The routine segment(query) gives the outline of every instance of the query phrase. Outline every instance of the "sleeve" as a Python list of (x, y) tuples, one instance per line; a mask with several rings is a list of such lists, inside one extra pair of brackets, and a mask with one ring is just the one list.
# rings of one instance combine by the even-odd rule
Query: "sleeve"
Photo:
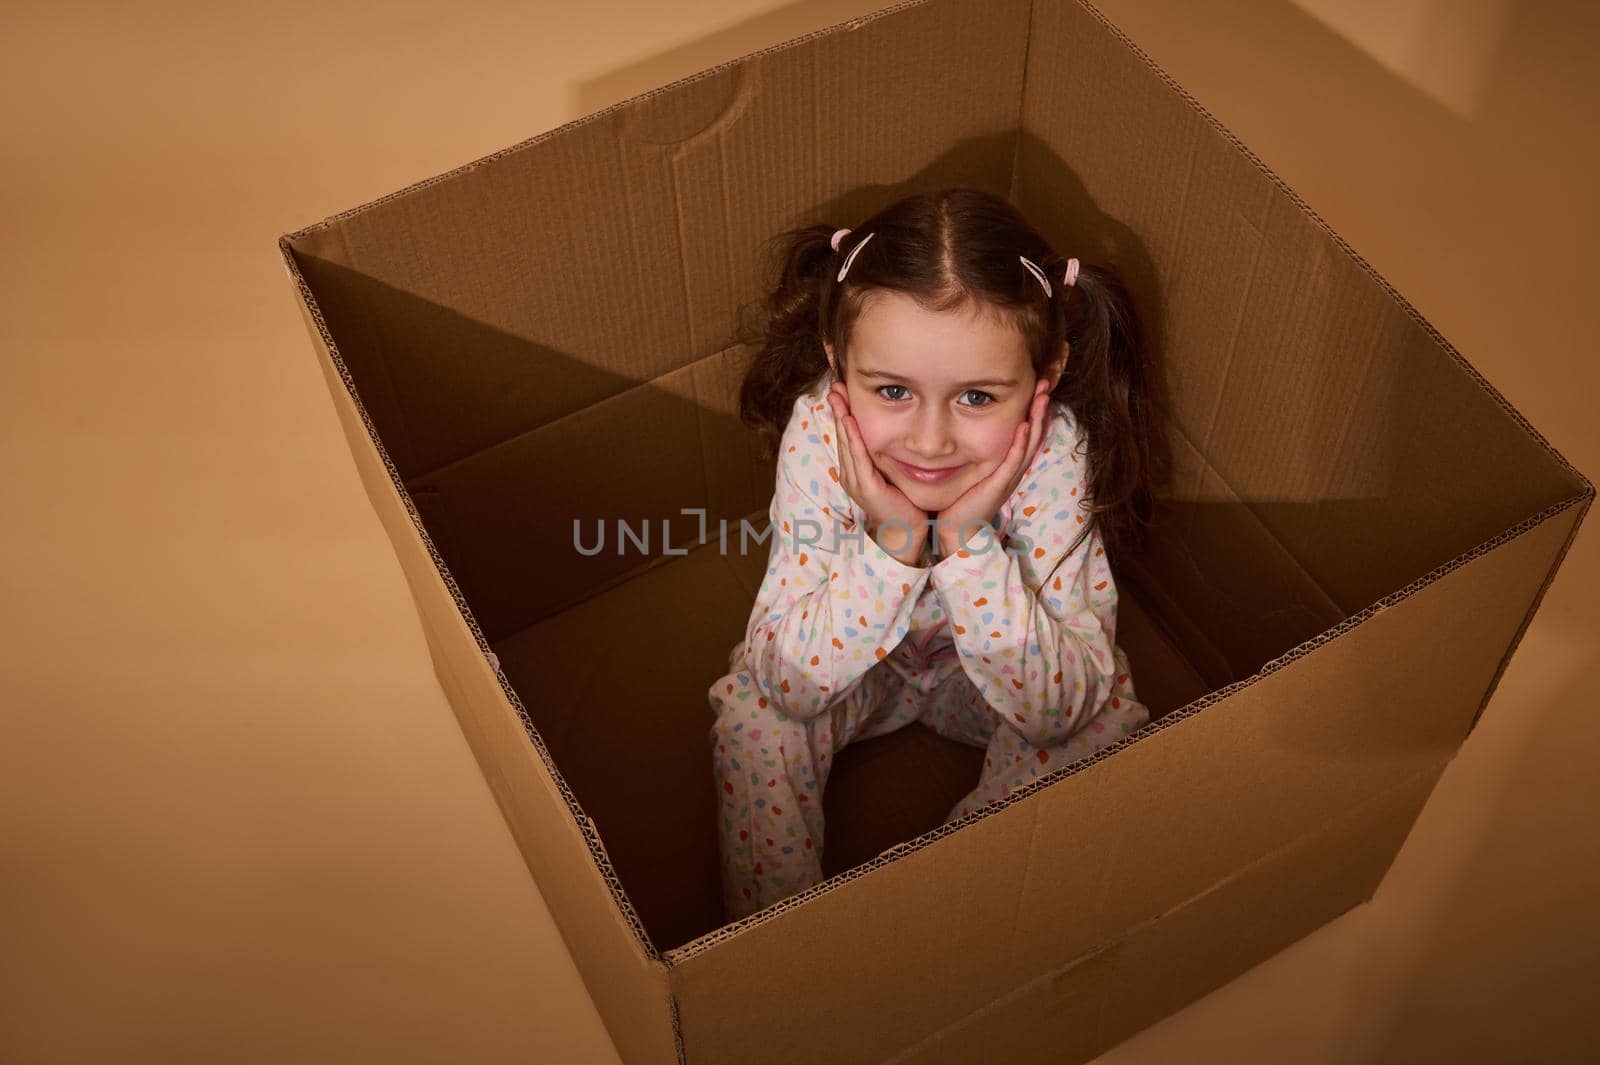
[(741, 657), (758, 690), (790, 718), (806, 720), (823, 713), (905, 637), (916, 602), (929, 578), (930, 569), (906, 565), (890, 555), (864, 532), (861, 516), (838, 480), (837, 452), (826, 402), (811, 396), (798, 400), (779, 447), (775, 489), (769, 512), (771, 542), (769, 562), (748, 623)]
[(1081, 509), (1086, 469), (1075, 453), (1075, 432), (1067, 416), (1057, 418), (1025, 481), (1009, 501), (1001, 535), (988, 525), (967, 541), (967, 546), (931, 567), (930, 576), (950, 619), (950, 629), (963, 669), (1003, 721), (1036, 746), (1057, 745), (1085, 726), (1114, 695), (1116, 594), (1098, 527), (1081, 536), (1087, 516)]

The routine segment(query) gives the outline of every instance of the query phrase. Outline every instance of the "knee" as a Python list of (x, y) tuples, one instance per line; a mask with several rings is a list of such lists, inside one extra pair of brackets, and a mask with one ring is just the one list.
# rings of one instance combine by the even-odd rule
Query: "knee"
[(715, 719), (709, 731), (710, 737), (713, 743), (725, 742), (728, 738), (734, 735), (745, 726), (745, 722), (738, 713), (725, 704), (717, 705), (714, 699), (714, 706), (717, 712)]
[(742, 702), (736, 697), (739, 690), (738, 682), (732, 676), (720, 679), (711, 686), (708, 695), (714, 718), (709, 734), (713, 746), (723, 742), (743, 720), (741, 712)]
[(719, 720), (726, 717), (747, 717), (750, 712), (759, 708), (759, 703), (766, 701), (760, 699), (750, 674), (743, 670), (735, 670), (717, 679), (710, 687), (707, 692), (710, 705)]
[(804, 724), (787, 717), (769, 701), (758, 697), (748, 684), (742, 685), (736, 678), (728, 678), (713, 686), (710, 699), (717, 716), (710, 729), (711, 743), (738, 748), (754, 742), (766, 747), (769, 741), (783, 739), (804, 731)]

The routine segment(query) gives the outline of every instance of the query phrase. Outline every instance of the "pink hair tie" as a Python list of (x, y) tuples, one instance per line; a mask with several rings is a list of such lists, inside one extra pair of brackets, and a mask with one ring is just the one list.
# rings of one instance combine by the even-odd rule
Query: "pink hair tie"
[(840, 228), (834, 232), (831, 238), (831, 246), (836, 253), (839, 249), (842, 238), (852, 231), (848, 228)]
[(1063, 280), (1064, 284), (1069, 287), (1075, 285), (1079, 272), (1080, 264), (1078, 258), (1071, 258), (1067, 264)]

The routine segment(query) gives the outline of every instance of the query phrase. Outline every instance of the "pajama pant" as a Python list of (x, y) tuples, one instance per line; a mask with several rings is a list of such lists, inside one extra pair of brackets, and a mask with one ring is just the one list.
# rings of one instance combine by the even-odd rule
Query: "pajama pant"
[(770, 703), (763, 709), (748, 671), (732, 673), (718, 680), (709, 693), (718, 717), (710, 732), (719, 807), (721, 881), (727, 922), (739, 919), (823, 880), (821, 854), (824, 838), (823, 794), (834, 754), (853, 741), (874, 738), (919, 721), (948, 738), (987, 750), (979, 784), (950, 809), (945, 824), (1008, 795), (1014, 788), (1089, 755), (1122, 735), (1087, 727), (1053, 748), (1047, 764), (1042, 764), (1037, 749), (1019, 731), (1000, 720), (963, 671), (957, 669), (930, 691), (910, 682), (887, 661), (878, 662), (828, 710), (805, 722), (788, 717)]

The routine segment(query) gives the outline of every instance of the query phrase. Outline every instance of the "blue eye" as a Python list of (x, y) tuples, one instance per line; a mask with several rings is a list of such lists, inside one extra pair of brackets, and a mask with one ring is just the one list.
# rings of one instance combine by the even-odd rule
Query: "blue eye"
[[(965, 405), (973, 409), (984, 409), (998, 401), (992, 394), (976, 389), (969, 389), (961, 395)], [(876, 387), (875, 393), (887, 401), (897, 402), (908, 397), (907, 387), (899, 384), (890, 384)], [(888, 390), (898, 390), (892, 393)]]

